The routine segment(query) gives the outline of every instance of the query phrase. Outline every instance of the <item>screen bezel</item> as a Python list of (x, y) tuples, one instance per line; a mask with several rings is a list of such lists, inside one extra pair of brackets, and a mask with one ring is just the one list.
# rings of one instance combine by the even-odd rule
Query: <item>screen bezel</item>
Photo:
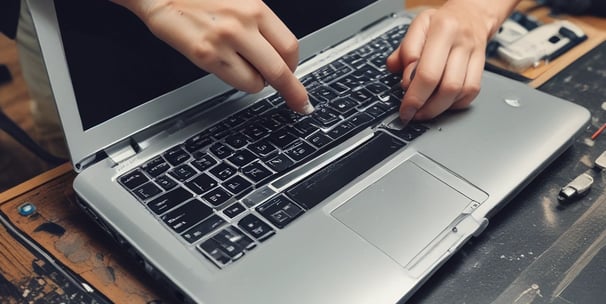
[[(72, 161), (78, 171), (80, 164), (93, 157), (100, 151), (141, 131), (186, 111), (233, 89), (213, 75), (208, 75), (138, 106), (93, 127), (84, 130), (80, 116), (61, 39), (61, 35), (53, 1), (41, 0), (28, 0), (50, 82)], [(401, 0), (379, 0), (374, 3), (332, 24), (304, 37), (299, 39), (300, 57), (302, 61), (322, 51), (327, 47), (358, 32), (368, 24), (385, 16), (390, 13), (402, 10), (405, 2)]]

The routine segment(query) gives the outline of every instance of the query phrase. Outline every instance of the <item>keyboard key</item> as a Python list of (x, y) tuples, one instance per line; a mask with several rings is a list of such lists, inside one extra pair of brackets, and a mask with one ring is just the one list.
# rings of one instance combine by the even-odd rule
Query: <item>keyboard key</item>
[(211, 208), (199, 200), (192, 200), (161, 216), (161, 220), (163, 221), (177, 233), (181, 233), (209, 216), (213, 213), (212, 208)]
[(275, 234), (275, 231), (267, 224), (256, 216), (252, 214), (248, 214), (238, 222), (238, 226), (248, 233), (256, 239), (261, 242), (266, 240)]
[(278, 155), (266, 162), (264, 163), (273, 170), (279, 173), (291, 167), (294, 163), (293, 161), (284, 154), (278, 154)]
[(274, 106), (279, 105), (284, 103), (284, 100), (277, 92), (266, 99), (268, 102)]
[(257, 116), (267, 111), (272, 108), (273, 108), (272, 104), (268, 101), (267, 100), (264, 100), (257, 102), (245, 110), (246, 114), (247, 112), (247, 117), (250, 118)]
[[(347, 98), (342, 98), (336, 99), (328, 103), (329, 107), (334, 110), (338, 113), (342, 115), (354, 111), (358, 104), (349, 97), (345, 97)], [(344, 116), (348, 116), (350, 115), (346, 115)]]
[(256, 155), (261, 158), (265, 158), (273, 154), (277, 151), (276, 147), (272, 145), (272, 144), (265, 140), (261, 140), (261, 141), (249, 145), (248, 148), (249, 149)]
[(177, 184), (174, 180), (167, 175), (160, 175), (162, 176), (158, 176), (155, 180), (155, 182), (159, 185), (165, 190), (169, 190), (175, 187)]
[(215, 125), (208, 129), (207, 132), (212, 135), (212, 137), (216, 139), (217, 140), (219, 140), (230, 134), (230, 126), (224, 123), (220, 123), (220, 124)]
[(209, 149), (212, 153), (220, 159), (224, 159), (224, 158), (228, 157), (234, 153), (233, 149), (232, 149), (225, 145), (220, 143), (215, 143), (217, 144), (212, 145)]
[(366, 113), (371, 115), (376, 119), (384, 118), (385, 117), (390, 114), (392, 113), (388, 111), (388, 110), (387, 106), (378, 103), (366, 109)]
[(323, 128), (327, 128), (333, 126), (341, 120), (338, 113), (326, 107), (323, 107), (315, 110), (311, 115), (317, 126)]
[(238, 151), (235, 154), (228, 158), (229, 161), (237, 167), (242, 167), (253, 161), (257, 159), (257, 158), (252, 152), (247, 149), (242, 149), (244, 150)]
[(360, 88), (351, 92), (350, 97), (360, 105), (363, 106), (363, 107), (371, 102), (371, 99), (373, 96), (371, 92), (364, 88)]
[(163, 194), (149, 202), (147, 205), (153, 212), (159, 215), (171, 209), (180, 204), (193, 197), (192, 193), (180, 187)]
[(237, 169), (230, 165), (224, 162), (220, 163), (220, 164), (209, 170), (210, 173), (222, 181), (227, 179), (237, 173)]
[(353, 72), (352, 75), (356, 78), (360, 80), (362, 80), (366, 82), (369, 82), (380, 77), (381, 73), (375, 68), (370, 65), (366, 64), (361, 67)]
[(237, 195), (245, 191), (250, 188), (252, 184), (241, 176), (237, 175), (222, 183), (222, 187), (223, 185), (227, 190), (235, 195)]
[(213, 157), (206, 153), (198, 152), (197, 152), (193, 154), (194, 158), (194, 160), (191, 164), (197, 169), (200, 171), (204, 171), (210, 168), (216, 164), (217, 164), (217, 162)]
[(224, 120), (223, 123), (227, 126), (231, 128), (237, 127), (238, 126), (245, 122), (248, 118), (242, 112), (231, 116)]
[(296, 162), (298, 162), (309, 156), (316, 151), (316, 149), (306, 142), (301, 140), (298, 140), (284, 153), (288, 155), (288, 156)]
[(152, 182), (147, 182), (149, 183), (144, 184), (133, 191), (136, 196), (142, 200), (146, 200), (157, 195), (158, 194), (162, 192), (162, 189), (161, 189), (156, 185)]
[(233, 134), (225, 138), (225, 143), (226, 143), (231, 147), (236, 150), (241, 148), (245, 146), (248, 142), (245, 136), (241, 134)]
[(253, 181), (254, 183), (258, 183), (262, 181), (268, 177), (272, 175), (272, 172), (267, 168), (257, 161), (246, 166), (241, 169), (242, 174), (246, 177)]
[(388, 87), (383, 84), (379, 82), (374, 82), (366, 85), (365, 88), (375, 95), (378, 94), (385, 92), (389, 91), (389, 87)]
[(256, 245), (253, 240), (244, 234), (237, 227), (229, 226), (218, 232), (215, 236), (211, 238), (218, 243), (222, 251), (226, 253), (233, 260), (240, 258), (243, 254), (245, 250), (249, 250), (253, 249)]
[(208, 239), (197, 247), (201, 252), (205, 253), (205, 256), (208, 258), (218, 266), (222, 267), (232, 262), (232, 258), (224, 251), (218, 242), (213, 239)]
[(182, 182), (187, 180), (195, 175), (196, 175), (196, 171), (191, 166), (187, 164), (184, 164), (180, 166), (175, 168), (169, 172), (170, 175), (174, 177), (178, 180)]
[(192, 137), (185, 141), (184, 146), (184, 147), (188, 152), (192, 153), (205, 147), (211, 144), (212, 143), (212, 139), (210, 137), (207, 132), (202, 132)]
[(313, 134), (307, 138), (308, 141), (316, 147), (320, 148), (333, 141), (332, 140), (332, 139), (325, 134), (325, 133), (321, 131), (318, 131)]
[(355, 125), (351, 123), (346, 121), (338, 125), (334, 128), (331, 130), (327, 132), (327, 135), (334, 140), (336, 140), (344, 136), (349, 133), (355, 129)]
[(419, 124), (408, 124), (404, 129), (400, 130), (396, 130), (390, 129), (390, 132), (402, 139), (406, 141), (411, 141), (419, 136), (424, 133), (427, 129), (428, 128)]
[(281, 149), (285, 148), (297, 139), (298, 138), (291, 133), (285, 128), (282, 129), (277, 131), (271, 134), (269, 138), (270, 142), (276, 146)]
[(156, 157), (142, 166), (141, 168), (146, 172), (152, 177), (156, 177), (170, 169), (172, 167), (161, 157)]
[(201, 196), (205, 201), (214, 206), (219, 206), (228, 201), (232, 196), (231, 194), (221, 187), (218, 187)]
[(318, 87), (315, 91), (308, 93), (317, 99), (320, 103), (324, 103), (335, 99), (338, 97), (338, 94), (333, 90), (326, 86)]
[(275, 197), (256, 208), (256, 210), (264, 216), (268, 220), (278, 228), (283, 228), (304, 212), (302, 208), (295, 204), (294, 202), (283, 195), (278, 195), (280, 196)]
[(207, 174), (206, 173), (202, 173), (194, 178), (190, 181), (185, 184), (188, 188), (197, 194), (201, 194), (206, 192), (214, 188), (218, 185), (218, 182)]
[(364, 113), (358, 113), (347, 120), (356, 127), (360, 127), (368, 125), (372, 120), (373, 122), (373, 118), (371, 115)]
[(233, 218), (246, 211), (246, 207), (244, 207), (241, 203), (237, 202), (227, 207), (223, 210), (223, 213), (230, 218)]
[(211, 216), (199, 223), (195, 225), (191, 228), (182, 234), (183, 238), (190, 243), (194, 243), (206, 235), (211, 233), (226, 222), (225, 220), (220, 217), (216, 215), (211, 215)]
[(119, 179), (122, 185), (123, 185), (130, 190), (132, 190), (149, 181), (149, 180), (141, 171), (137, 170), (122, 176)]
[(261, 125), (260, 123), (254, 123), (244, 127), (241, 132), (249, 138), (253, 142), (258, 140), (268, 135), (269, 134), (269, 130)]
[(183, 163), (188, 160), (190, 156), (185, 150), (180, 147), (175, 147), (170, 149), (163, 154), (164, 157), (171, 165), (176, 166)]
[(304, 137), (312, 133), (317, 130), (317, 127), (313, 124), (313, 120), (311, 118), (307, 118), (300, 121), (293, 125), (293, 129), (299, 136)]

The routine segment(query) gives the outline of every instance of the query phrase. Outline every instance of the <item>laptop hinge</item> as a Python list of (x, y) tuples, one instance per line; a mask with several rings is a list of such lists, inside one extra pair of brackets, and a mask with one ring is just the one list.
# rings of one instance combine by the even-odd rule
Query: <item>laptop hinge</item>
[(104, 150), (108, 156), (114, 164), (118, 164), (123, 161), (137, 154), (138, 150), (136, 143), (131, 140), (128, 140), (112, 146)]

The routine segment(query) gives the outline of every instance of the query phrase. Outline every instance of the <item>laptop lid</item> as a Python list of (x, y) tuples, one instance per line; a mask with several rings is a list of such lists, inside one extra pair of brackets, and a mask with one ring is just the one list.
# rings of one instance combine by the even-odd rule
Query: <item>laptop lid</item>
[[(108, 168), (102, 163), (89, 167), (76, 178), (74, 187), (82, 201), (92, 203), (91, 210), (107, 221), (155, 267), (194, 298), (227, 303), (249, 302), (284, 303), (281, 297), (305, 286), (305, 297), (291, 299), (293, 303), (365, 303), (405, 297), (474, 232), (481, 230), (486, 214), (508, 197), (558, 153), (587, 118), (587, 114), (559, 101), (551, 106), (551, 98), (533, 91), (523, 84), (508, 82), (489, 73), (482, 93), (472, 108), (462, 115), (443, 115), (427, 133), (410, 144), (406, 150), (371, 170), (354, 175), (357, 179), (322, 202), (322, 206), (311, 208), (300, 219), (231, 267), (219, 270), (210, 263), (192, 246), (184, 246), (169, 229), (165, 229), (133, 196), (111, 180), (138, 165), (131, 161), (121, 168)], [(89, 105), (75, 94), (77, 79), (65, 57), (72, 54), (61, 41), (64, 32), (57, 20), (63, 1), (30, 0), (41, 37), (55, 93), (77, 169), (102, 149), (123, 141), (150, 127), (196, 106), (213, 106), (207, 102), (232, 91), (211, 75), (196, 75), (199, 71), (193, 68), (191, 77), (158, 97), (129, 106), (107, 118), (84, 122), (81, 107)], [(314, 17), (330, 5), (345, 4), (331, 9), (342, 13), (301, 31), (295, 22), (302, 13), (295, 10), (293, 19), (282, 17), (301, 40), (302, 58), (307, 58), (348, 37), (389, 12), (401, 10), (402, 2), (389, 0), (357, 2), (332, 0), (312, 2), (321, 7), (313, 12)], [(417, 209), (410, 212), (410, 200), (394, 209), (388, 204), (402, 202), (399, 198), (411, 191)], [(515, 108), (502, 101), (514, 91), (521, 107)], [(98, 110), (107, 100), (90, 103)], [(576, 119), (561, 123), (561, 118), (569, 114)], [(383, 212), (367, 211), (380, 203)], [(84, 64), (95, 59), (85, 51)], [(147, 159), (152, 151), (141, 152), (140, 159)], [(93, 89), (109, 89), (93, 81)], [(281, 292), (268, 292), (266, 286), (272, 286)], [(402, 179), (416, 182), (401, 186)], [(539, 112), (546, 117), (536, 124)], [(443, 202), (451, 203), (447, 208), (437, 205)], [(266, 269), (281, 269), (278, 273), (270, 273)], [(78, 12), (87, 11), (91, 1)], [(366, 220), (366, 216), (372, 214), (376, 220)], [(241, 292), (233, 292), (233, 286), (239, 286)], [(261, 275), (264, 280), (249, 280)], [(89, 67), (84, 74), (92, 73)]]
[[(216, 77), (196, 67), (183, 56), (155, 37), (136, 16), (127, 10), (108, 1), (92, 1), (80, 2), (58, 0), (54, 1), (31, 1), (30, 5), (55, 98), (73, 163), (78, 171), (88, 163), (94, 162), (99, 152), (151, 126), (159, 123), (213, 99), (235, 91)], [(309, 1), (287, 4), (277, 0), (266, 2), (283, 20), (300, 40), (300, 57), (302, 61), (338, 42), (335, 38), (345, 39), (367, 26), (369, 20), (377, 20), (385, 16), (385, 12), (401, 10), (403, 4), (401, 0)], [(300, 19), (301, 14), (313, 15), (313, 18)]]

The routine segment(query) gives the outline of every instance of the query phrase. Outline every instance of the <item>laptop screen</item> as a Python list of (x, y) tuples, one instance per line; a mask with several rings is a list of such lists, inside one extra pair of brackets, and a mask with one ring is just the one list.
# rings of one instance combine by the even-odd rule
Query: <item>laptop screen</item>
[[(87, 130), (137, 106), (209, 74), (194, 65), (182, 55), (154, 36), (138, 18), (127, 10), (106, 0), (84, 1), (55, 0), (55, 6), (60, 28), (64, 50), (83, 128)], [(297, 37), (301, 38), (378, 0), (317, 0), (295, 1), (266, 0), (267, 5), (271, 7)]]

